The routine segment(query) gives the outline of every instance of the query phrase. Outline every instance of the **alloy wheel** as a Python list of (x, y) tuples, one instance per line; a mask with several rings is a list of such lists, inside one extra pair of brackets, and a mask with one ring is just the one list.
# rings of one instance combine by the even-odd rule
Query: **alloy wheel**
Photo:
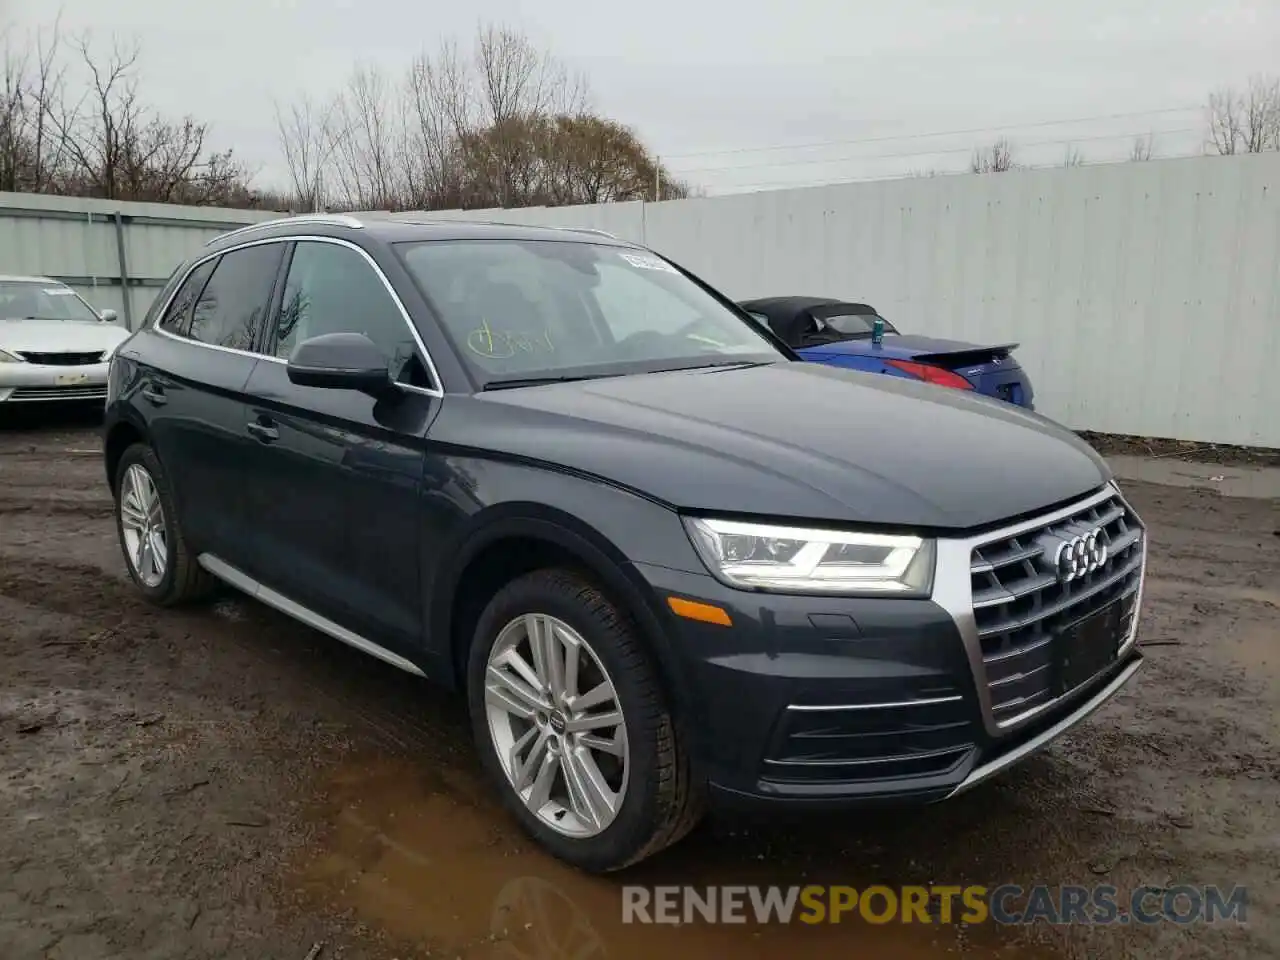
[(120, 509), (121, 525), (126, 555), (136, 575), (148, 587), (157, 587), (163, 579), (167, 568), (168, 544), (163, 509), (156, 485), (150, 473), (139, 463), (129, 465), (121, 484)]
[(505, 775), (521, 801), (542, 823), (571, 838), (589, 838), (604, 832), (615, 819), (625, 798), (630, 772), (625, 720), (612, 679), (586, 640), (568, 624), (548, 615), (534, 613), (515, 618), (500, 631), (488, 656), (485, 680), (485, 704), (490, 736)]

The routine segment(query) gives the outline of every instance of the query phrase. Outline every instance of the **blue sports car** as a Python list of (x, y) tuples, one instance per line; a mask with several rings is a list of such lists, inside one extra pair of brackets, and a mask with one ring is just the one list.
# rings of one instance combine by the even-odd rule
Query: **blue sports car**
[(818, 297), (784, 296), (741, 301), (738, 305), (808, 361), (920, 380), (957, 389), (971, 390), (1032, 410), (1034, 394), (1027, 376), (1012, 356), (1016, 343), (987, 346), (914, 335), (902, 335), (870, 305)]

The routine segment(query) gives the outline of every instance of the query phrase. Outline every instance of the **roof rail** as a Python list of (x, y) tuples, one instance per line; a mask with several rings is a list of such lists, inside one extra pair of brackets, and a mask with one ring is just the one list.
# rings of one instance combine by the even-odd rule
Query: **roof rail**
[(231, 237), (237, 237), (261, 229), (294, 223), (307, 223), (346, 227), (358, 229), (365, 225), (358, 219), (345, 214), (316, 213), (283, 217), (262, 221), (219, 234), (205, 243), (206, 246)]
[(616, 240), (621, 238), (609, 232), (597, 228), (581, 227), (558, 227), (557, 229), (565, 230), (573, 232), (583, 233), (597, 235)]

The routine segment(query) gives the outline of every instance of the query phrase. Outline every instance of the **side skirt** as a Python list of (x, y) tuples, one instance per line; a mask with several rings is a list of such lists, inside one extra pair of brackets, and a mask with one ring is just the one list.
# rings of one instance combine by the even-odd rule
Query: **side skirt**
[(206, 553), (197, 558), (200, 565), (211, 574), (236, 589), (300, 622), (358, 650), (414, 675), (426, 677), (424, 672), (409, 660), (345, 628), (264, 585), (213, 555)]

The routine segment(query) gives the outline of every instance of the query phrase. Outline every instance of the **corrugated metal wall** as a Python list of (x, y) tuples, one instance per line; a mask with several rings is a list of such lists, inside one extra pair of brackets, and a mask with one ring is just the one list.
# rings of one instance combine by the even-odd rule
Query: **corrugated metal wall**
[[(1078, 429), (1209, 442), (1280, 446), (1280, 153), (1251, 156), (1195, 158), (970, 176), (905, 179), (648, 204), (633, 203), (571, 208), (433, 213), (433, 217), (469, 217), (600, 229), (650, 245), (738, 299), (771, 294), (810, 293), (869, 301), (905, 330), (980, 342), (1020, 341), (1018, 356), (1033, 378), (1041, 412)], [(100, 280), (96, 290), (77, 285), (96, 305), (120, 308), (113, 211), (126, 215), (122, 228), (131, 284), (133, 317), (138, 318), (173, 265), (220, 230), (272, 215), (0, 194), (0, 272), (40, 272)], [(57, 220), (29, 213), (12, 219), (13, 209), (59, 209)]]
[(1280, 153), (1231, 157), (1208, 157), (969, 176), (914, 178), (658, 203), (471, 213), (496, 219), (602, 229), (646, 243), (737, 299), (774, 294), (827, 294), (872, 303), (901, 329), (963, 340), (1022, 343), (1017, 356), (1033, 378), (1039, 411), (1076, 429), (1211, 442), (1280, 447)]
[(115, 308), (123, 325), (130, 317), (136, 327), (162, 284), (177, 265), (219, 233), (278, 214), (258, 212), (4, 193), (0, 193), (0, 275), (40, 274), (64, 280), (98, 309)]

